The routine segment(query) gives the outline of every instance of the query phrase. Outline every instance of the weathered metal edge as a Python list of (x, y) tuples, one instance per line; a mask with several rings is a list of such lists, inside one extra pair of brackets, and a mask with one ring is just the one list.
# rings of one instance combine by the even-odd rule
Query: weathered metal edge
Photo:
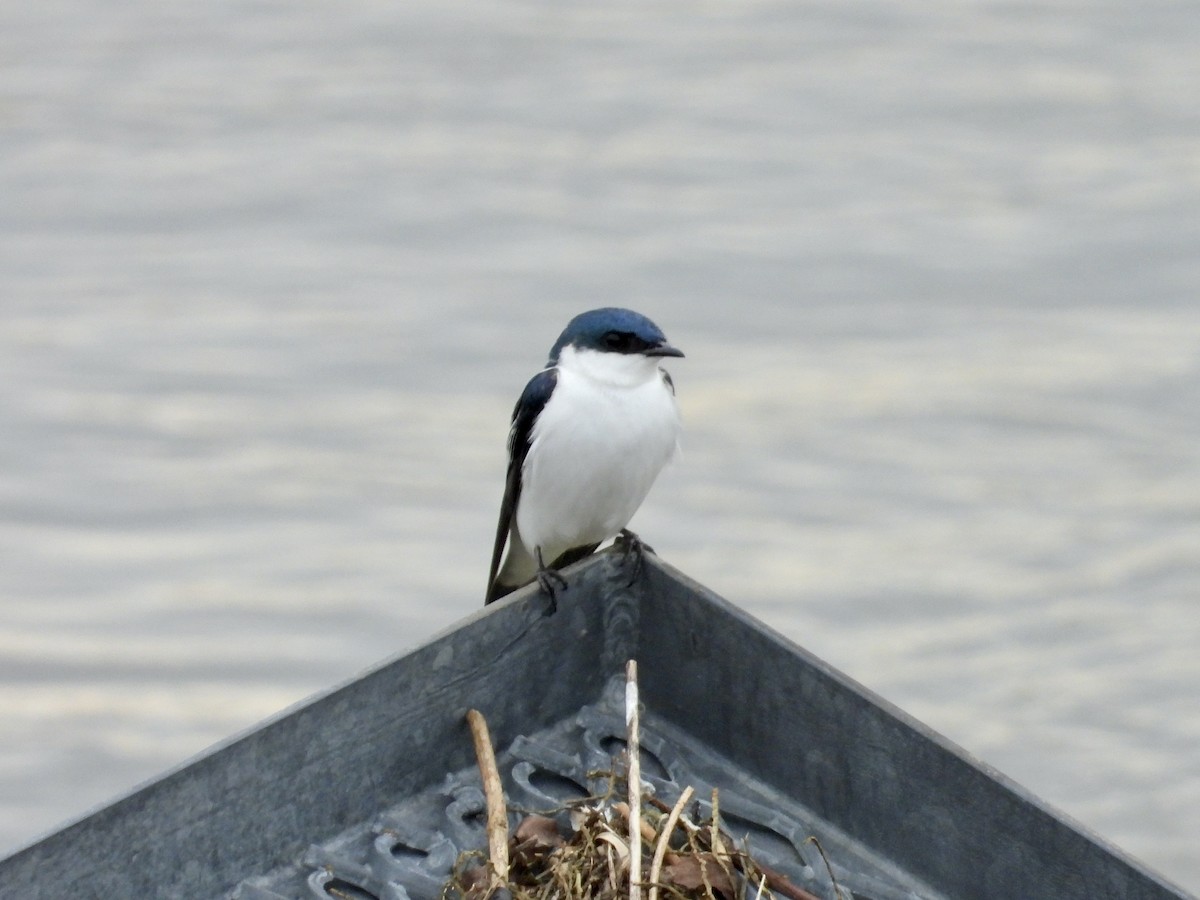
[(461, 715), (469, 705), (488, 714), (498, 746), (571, 714), (597, 696), (630, 655), (641, 659), (643, 700), (656, 712), (752, 775), (807, 807), (947, 895), (968, 898), (1117, 898), (1164, 900), (1189, 896), (941, 736), (668, 565), (649, 558), (645, 577), (630, 589), (621, 560), (607, 553), (571, 569), (571, 587), (554, 616), (545, 616), (545, 600), (530, 588), (474, 615), (419, 647), (269, 720), (0, 862), (0, 897), (42, 898), (139, 896), (193, 898), (220, 896), (242, 877), (294, 861), (306, 846), (371, 817), (378, 809), (471, 763)]
[[(929, 727), (669, 565), (657, 560), (651, 567), (640, 614), (639, 652), (643, 699), (648, 706), (755, 777), (798, 801), (924, 882), (952, 897), (1010, 900), (1015, 897), (1063, 900), (1179, 900), (1190, 895)], [(713, 614), (718, 614), (722, 627), (712, 628)]]
[[(617, 566), (604, 557), (584, 561), (569, 571), (574, 597), (548, 617), (545, 598), (529, 588), (473, 615), (420, 646), (313, 697), (220, 744), (0, 861), (0, 897), (27, 900), (145, 897), (200, 899), (221, 896), (243, 878), (295, 860), (309, 844), (368, 818), (381, 808), (471, 763), (471, 742), (462, 719), (472, 705), (485, 711), (499, 746), (522, 733), (552, 724), (599, 697), (607, 679), (629, 653), (635, 638), (637, 605), (613, 576)], [(594, 594), (617, 601), (578, 602)]]

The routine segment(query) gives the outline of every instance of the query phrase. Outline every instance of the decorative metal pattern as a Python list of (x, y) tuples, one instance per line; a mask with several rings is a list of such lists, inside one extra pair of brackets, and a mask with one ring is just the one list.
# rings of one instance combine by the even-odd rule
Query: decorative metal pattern
[[(713, 789), (718, 789), (722, 824), (735, 839), (747, 841), (753, 854), (811, 893), (829, 900), (936, 900), (941, 897), (807, 810), (791, 802), (782, 805), (776, 794), (669, 724), (654, 717), (652, 711), (642, 720), (642, 781), (665, 802), (673, 803), (688, 784), (695, 789), (698, 818), (707, 816)], [(486, 848), (484, 797), (474, 768), (449, 774), (443, 782), (379, 813), (374, 819), (309, 849), (297, 866), (244, 880), (228, 897), (232, 900), (438, 900), (460, 852)], [(583, 707), (573, 719), (533, 736), (518, 736), (499, 757), (511, 815), (559, 809), (565, 800), (603, 794), (614, 757), (624, 749), (623, 683), (618, 677), (598, 703)], [(812, 837), (817, 839), (828, 860), (827, 865)]]

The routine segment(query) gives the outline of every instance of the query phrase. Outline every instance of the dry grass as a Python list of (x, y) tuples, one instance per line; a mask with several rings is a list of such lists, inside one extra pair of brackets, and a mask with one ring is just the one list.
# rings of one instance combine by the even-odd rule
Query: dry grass
[[(624, 900), (631, 894), (629, 806), (618, 798), (626, 796), (627, 784), (623, 773), (607, 773), (609, 794), (569, 803), (561, 809), (525, 816), (507, 841), (507, 877), (497, 878), (491, 862), (479, 851), (463, 854), (443, 892), (443, 900), (504, 900), (506, 894), (517, 900)], [(793, 900), (819, 900), (758, 861), (721, 829), (715, 791), (710, 818), (698, 820), (699, 804), (689, 806), (690, 787), (673, 807), (649, 797), (642, 802), (639, 836), (644, 861), (637, 884), (648, 900), (768, 900), (779, 896)], [(567, 810), (572, 827), (564, 834), (552, 816)]]

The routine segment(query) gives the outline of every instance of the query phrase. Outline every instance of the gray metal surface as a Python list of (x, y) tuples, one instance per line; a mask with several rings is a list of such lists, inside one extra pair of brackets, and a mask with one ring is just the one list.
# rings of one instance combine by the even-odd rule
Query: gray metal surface
[[(470, 842), (471, 745), (462, 717), (472, 705), (485, 712), (515, 792), (521, 762), (559, 786), (580, 781), (574, 758), (583, 764), (602, 730), (593, 720), (605, 710), (605, 685), (635, 655), (666, 795), (685, 779), (721, 787), (743, 805), (741, 819), (798, 878), (815, 879), (795, 839), (804, 830), (822, 838), (857, 897), (881, 900), (902, 896), (981, 898), (1180, 898), (1185, 894), (1041, 805), (1019, 788), (724, 601), (655, 560), (632, 588), (617, 558), (605, 555), (578, 566), (554, 616), (544, 616), (544, 599), (523, 591), (423, 646), (224, 745), (93, 815), (0, 862), (0, 898), (115, 898), (320, 897), (338, 872), (365, 897), (427, 897), (431, 878), (449, 851), (436, 837), (456, 834), (455, 848)], [(458, 823), (446, 810), (457, 801)]]
[[(834, 898), (838, 887), (844, 897), (877, 900), (942, 900), (943, 896), (877, 855), (859, 841), (828, 824), (794, 799), (783, 797), (682, 732), (650, 713), (642, 722), (643, 779), (660, 799), (672, 805), (686, 785), (696, 790), (695, 813), (705, 820), (710, 816), (712, 791), (719, 789), (720, 819), (735, 840), (749, 840), (755, 856), (820, 898)], [(245, 880), (232, 894), (233, 900), (327, 900), (332, 892), (362, 900), (438, 900), (461, 850), (486, 848), (484, 799), (474, 765), (448, 775), (442, 782), (379, 812), (375, 817), (309, 849), (297, 864)], [(524, 811), (550, 811), (560, 808), (564, 800), (608, 794), (608, 774), (614, 767), (613, 753), (624, 750), (624, 678), (617, 675), (599, 702), (582, 707), (574, 716), (531, 736), (519, 735), (498, 759), (514, 826)], [(561, 827), (569, 826), (569, 816), (558, 814)]]

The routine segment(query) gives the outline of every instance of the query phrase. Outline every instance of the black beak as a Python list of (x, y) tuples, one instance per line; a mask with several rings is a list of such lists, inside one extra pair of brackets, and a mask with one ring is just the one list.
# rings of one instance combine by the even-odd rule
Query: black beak
[(684, 357), (684, 353), (680, 350), (664, 342), (656, 346), (651, 347), (643, 351), (645, 356), (654, 357)]

